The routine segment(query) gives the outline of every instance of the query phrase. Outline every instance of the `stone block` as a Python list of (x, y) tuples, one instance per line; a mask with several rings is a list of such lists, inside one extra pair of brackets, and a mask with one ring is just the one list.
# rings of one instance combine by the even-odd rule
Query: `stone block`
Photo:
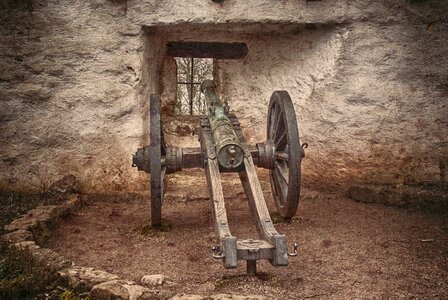
[(12, 243), (18, 243), (26, 241), (31, 241), (33, 240), (33, 236), (31, 232), (28, 230), (21, 229), (7, 233), (2, 236), (1, 235), (1, 240), (6, 241)]
[(95, 285), (92, 289), (90, 293), (90, 297), (94, 299), (102, 300), (117, 299), (141, 300), (150, 299), (158, 299), (157, 293), (139, 285), (135, 284), (135, 282), (122, 280), (112, 280)]
[(60, 271), (59, 274), (61, 277), (67, 280), (69, 285), (74, 288), (87, 289), (91, 289), (94, 285), (105, 282), (119, 279), (119, 276), (104, 271), (86, 267), (79, 267), (75, 266), (75, 267), (68, 268)]
[(160, 274), (155, 274), (157, 275), (146, 275), (141, 278), (141, 283), (145, 286), (159, 286), (163, 284), (165, 280), (165, 276)]

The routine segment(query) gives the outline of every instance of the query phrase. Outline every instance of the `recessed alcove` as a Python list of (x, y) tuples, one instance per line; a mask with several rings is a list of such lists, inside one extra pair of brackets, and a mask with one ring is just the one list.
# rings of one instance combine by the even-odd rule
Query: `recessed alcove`
[(175, 137), (175, 144), (182, 146), (197, 145), (197, 137), (192, 136), (198, 123), (198, 115), (180, 115), (176, 113), (176, 97), (178, 93), (176, 56), (209, 57), (213, 58), (213, 79), (217, 82), (219, 95), (224, 101), (228, 102), (231, 109), (239, 118), (249, 143), (259, 142), (265, 138), (267, 107), (270, 95), (276, 90), (286, 90), (291, 94), (300, 120), (304, 114), (308, 99), (316, 85), (316, 81), (321, 81), (330, 76), (340, 46), (337, 26), (316, 24), (251, 23), (245, 24), (225, 23), (227, 24), (188, 24), (168, 25), (145, 28), (145, 41), (143, 81), (147, 81), (143, 86), (143, 94), (156, 93), (161, 94), (162, 110), (167, 141)]

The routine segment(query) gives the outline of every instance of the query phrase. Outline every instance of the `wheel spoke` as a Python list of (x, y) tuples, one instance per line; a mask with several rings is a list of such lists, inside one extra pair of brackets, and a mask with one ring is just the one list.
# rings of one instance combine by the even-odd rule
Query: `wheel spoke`
[(286, 198), (286, 192), (288, 191), (285, 191), (280, 183), (278, 176), (274, 170), (274, 174), (271, 175), (273, 179), (275, 187), (276, 193), (275, 197), (276, 196), (281, 205), (284, 205)]
[[(273, 133), (273, 138), (275, 138), (277, 133), (277, 131), (279, 127), (280, 123), (284, 123), (279, 121), (283, 121), (283, 114), (282, 115), (280, 111), (278, 114), (278, 119), (277, 117), (276, 122), (274, 126), (273, 132), (272, 135)], [(279, 109), (278, 109), (279, 111), (281, 110)]]
[(275, 173), (281, 178), (283, 182), (287, 185), (289, 184), (289, 172), (288, 168), (284, 165), (284, 163), (279, 162), (275, 162)]
[(275, 154), (275, 159), (278, 160), (288, 161), (288, 156), (289, 156), (287, 152), (285, 151), (280, 152), (276, 151)]
[(285, 146), (287, 141), (286, 135), (286, 131), (285, 129), (282, 133), (274, 138), (275, 149), (278, 149), (283, 150), (284, 146)]
[(162, 166), (161, 171), (161, 192), (160, 190), (161, 196), (161, 200), (160, 198), (161, 203), (163, 203), (165, 187), (165, 180), (164, 180), (166, 173), (166, 167), (164, 166)]
[(277, 108), (274, 104), (272, 107), (272, 111), (270, 115), (269, 132), (268, 130), (269, 137), (267, 138), (272, 139), (273, 137), (273, 132), (274, 124), (275, 118), (274, 120), (277, 110)]

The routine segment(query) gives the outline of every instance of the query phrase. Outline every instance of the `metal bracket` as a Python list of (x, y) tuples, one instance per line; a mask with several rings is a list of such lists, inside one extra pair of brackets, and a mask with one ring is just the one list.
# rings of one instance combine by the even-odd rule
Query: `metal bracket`
[(295, 243), (293, 245), (293, 252), (291, 253), (288, 252), (287, 255), (293, 257), (298, 256), (298, 245), (299, 244)]
[(305, 149), (308, 148), (308, 143), (303, 143), (301, 146), (301, 152), (302, 150), (301, 157), (304, 158), (305, 156)]
[(223, 259), (225, 256), (222, 251), (220, 246), (219, 245), (217, 246), (213, 246), (212, 248), (213, 254), (213, 258), (216, 259)]

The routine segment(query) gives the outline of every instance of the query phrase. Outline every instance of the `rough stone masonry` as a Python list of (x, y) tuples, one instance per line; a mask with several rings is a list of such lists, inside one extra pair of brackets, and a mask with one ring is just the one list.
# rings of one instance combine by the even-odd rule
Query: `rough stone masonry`
[(396, 185), (446, 185), (446, 170), (448, 162), (448, 2), (443, 0), (344, 1), (340, 0), (307, 1), (303, 0), (226, 0), (220, 3), (207, 0), (180, 1), (130, 0), (2, 0), (0, 6), (0, 186), (7, 189), (38, 190), (71, 173), (80, 181), (80, 189), (85, 192), (147, 191), (148, 177), (131, 168), (131, 153), (148, 142), (148, 95), (152, 92), (160, 93), (166, 106), (175, 97), (172, 60), (164, 55), (165, 42), (175, 40), (242, 42), (247, 44), (249, 52), (243, 60), (223, 60), (217, 62), (220, 91), (240, 118), (244, 132), (251, 144), (264, 141), (268, 99), (273, 90), (287, 90), (293, 98), (302, 140), (310, 145), (303, 163), (303, 183), (313, 187), (345, 190), (357, 184)]

